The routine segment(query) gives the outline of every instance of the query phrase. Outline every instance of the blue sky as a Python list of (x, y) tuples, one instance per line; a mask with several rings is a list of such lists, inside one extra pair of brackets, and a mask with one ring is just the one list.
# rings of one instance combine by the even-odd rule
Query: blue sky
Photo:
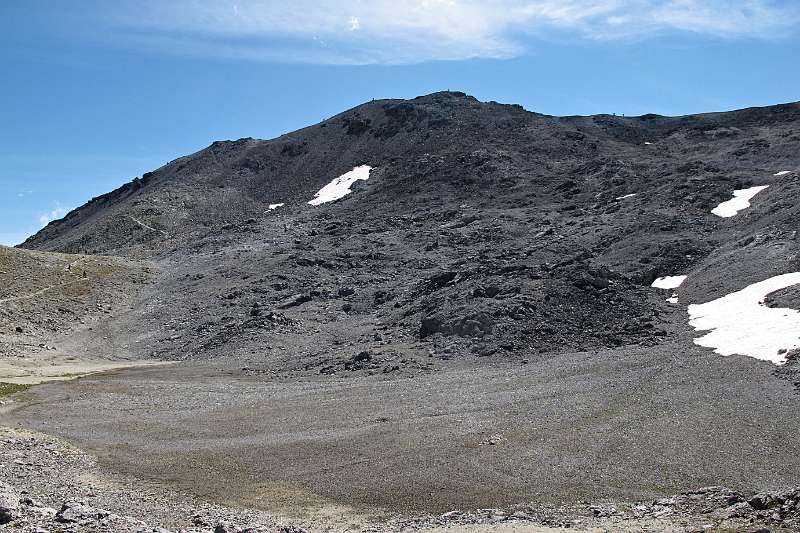
[(480, 99), (522, 104), (526, 109), (551, 114), (640, 113), (687, 114), (800, 100), (800, 2), (759, 0), (343, 0), (278, 2), (267, 0), (116, 0), (2, 0), (0, 9), (0, 244), (16, 244), (54, 218), (174, 158), (201, 149), (215, 140), (248, 137), (270, 138), (323, 119), (372, 98), (404, 98), (446, 89), (466, 91)]

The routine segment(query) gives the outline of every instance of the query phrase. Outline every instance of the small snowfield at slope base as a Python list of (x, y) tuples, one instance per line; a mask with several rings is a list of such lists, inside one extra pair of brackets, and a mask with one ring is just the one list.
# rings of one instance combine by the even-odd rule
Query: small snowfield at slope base
[(769, 308), (764, 303), (764, 298), (769, 294), (800, 283), (800, 271), (769, 278), (723, 297), (703, 304), (688, 305), (689, 324), (699, 331), (710, 331), (694, 341), (698, 345), (714, 349), (715, 352), (725, 356), (741, 354), (778, 364), (784, 363), (787, 351), (800, 347), (800, 311), (788, 308)]

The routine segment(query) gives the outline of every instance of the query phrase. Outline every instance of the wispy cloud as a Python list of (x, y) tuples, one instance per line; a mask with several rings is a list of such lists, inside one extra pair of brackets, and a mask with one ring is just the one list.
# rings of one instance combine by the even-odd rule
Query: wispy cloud
[(793, 0), (370, 0), (296, 0), (292, 2), (264, 0), (173, 0), (167, 3), (160, 0), (128, 1), (98, 4), (98, 17), (113, 28), (115, 37), (126, 36), (138, 45), (180, 53), (292, 62), (333, 63), (411, 63), (431, 60), (481, 58), (508, 58), (526, 53), (535, 39), (558, 33), (589, 40), (640, 38), (671, 32), (686, 32), (724, 38), (774, 38), (793, 33), (800, 22), (800, 5)]
[(70, 209), (63, 207), (56, 201), (56, 207), (48, 212), (42, 213), (39, 217), (39, 221), (42, 226), (45, 226), (51, 222), (59, 219), (64, 217), (70, 210)]

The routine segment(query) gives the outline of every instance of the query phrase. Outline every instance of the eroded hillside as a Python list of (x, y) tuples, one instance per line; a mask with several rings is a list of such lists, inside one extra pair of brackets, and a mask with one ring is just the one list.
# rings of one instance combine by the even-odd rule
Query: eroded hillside
[[(79, 362), (90, 358), (74, 339), (81, 334), (90, 334), (97, 324), (114, 319), (115, 315), (130, 311), (142, 286), (150, 279), (151, 269), (143, 263), (114, 257), (75, 255), (32, 251), (0, 247), (0, 363), (3, 375), (0, 381), (18, 380), (30, 376), (56, 376), (72, 372), (81, 373)], [(94, 354), (93, 359), (115, 359), (116, 353)]]

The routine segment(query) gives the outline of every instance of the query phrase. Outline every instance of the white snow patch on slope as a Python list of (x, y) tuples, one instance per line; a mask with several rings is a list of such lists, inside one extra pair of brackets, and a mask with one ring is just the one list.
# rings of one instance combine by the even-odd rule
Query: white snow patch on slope
[(365, 165), (361, 165), (335, 179), (317, 192), (312, 200), (307, 203), (313, 205), (318, 205), (340, 199), (352, 192), (350, 188), (355, 181), (368, 179), (372, 167)]
[(285, 205), (285, 203), (278, 203), (274, 204), (269, 204), (269, 210), (274, 210)]
[(800, 271), (770, 278), (718, 299), (702, 304), (688, 305), (688, 312), (690, 317), (689, 324), (699, 331), (710, 331), (706, 334), (694, 340), (695, 344), (713, 349), (717, 353), (724, 356), (740, 354), (780, 364), (785, 362), (785, 355), (777, 352), (784, 350), (790, 350), (800, 347), (800, 311), (787, 308), (770, 308), (763, 304), (763, 300), (768, 294), (800, 283)]
[(745, 189), (735, 190), (733, 193), (734, 197), (730, 200), (721, 203), (711, 211), (711, 213), (724, 218), (735, 216), (740, 211), (751, 206), (750, 200), (757, 194), (770, 186), (756, 186)]
[(678, 298), (678, 294), (677, 293), (673, 293), (671, 297), (666, 299), (666, 302), (674, 304), (677, 304), (679, 300)]
[(680, 275), (676, 276), (667, 276), (658, 278), (650, 285), (653, 287), (663, 289), (676, 289), (684, 282), (687, 277), (686, 275)]
[(784, 170), (786, 171), (780, 171), (774, 174), (774, 176), (778, 177), (786, 175), (791, 174), (792, 171)]
[(635, 196), (636, 196), (636, 193), (630, 193), (632, 194), (628, 194), (615, 198), (617, 200), (621, 200)]
[(654, 144), (651, 142), (646, 141), (645, 140), (644, 145), (649, 145), (647, 146)]

